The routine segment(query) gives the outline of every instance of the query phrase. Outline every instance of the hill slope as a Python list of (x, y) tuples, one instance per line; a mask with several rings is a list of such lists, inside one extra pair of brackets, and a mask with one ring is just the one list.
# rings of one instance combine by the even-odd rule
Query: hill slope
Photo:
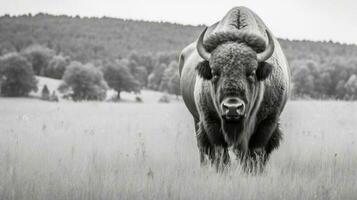
[(32, 16), (9, 17), (4, 16), (0, 18), (0, 44), (3, 48), (11, 48), (20, 50), (32, 43), (37, 43), (44, 44), (58, 52), (63, 52), (76, 60), (85, 61), (93, 59), (99, 59), (107, 57), (111, 58), (125, 56), (130, 52), (135, 50), (140, 54), (177, 51), (194, 39), (194, 38), (202, 28), (200, 27), (188, 26), (166, 23), (149, 22), (128, 20), (109, 18), (74, 18), (66, 16), (56, 16), (41, 14), (31, 17)]
[[(39, 43), (44, 45), (70, 56), (73, 60), (78, 60), (83, 62), (91, 60), (99, 59), (123, 57), (127, 56), (131, 51), (135, 51), (140, 54), (155, 54), (159, 52), (174, 52), (178, 53), (184, 46), (195, 40), (197, 36), (203, 28), (203, 26), (188, 26), (177, 24), (128, 20), (112, 18), (84, 18), (64, 16), (55, 16), (41, 13), (34, 16), (27, 15), (11, 17), (7, 15), (0, 17), (0, 54), (8, 51), (15, 50), (19, 51), (30, 44), (35, 43)], [(357, 57), (357, 46), (328, 42), (296, 41), (280, 40), (289, 60), (293, 60), (297, 58), (307, 58), (317, 60), (325, 59), (332, 56)]]
[[(130, 58), (133, 62), (129, 62), (128, 68), (135, 74), (141, 77), (143, 86), (147, 86), (148, 78), (154, 72), (161, 72), (165, 68), (160, 68), (162, 63), (168, 66), (172, 60), (177, 60), (179, 53), (184, 46), (195, 40), (204, 26), (186, 26), (177, 24), (129, 20), (110, 18), (86, 18), (63, 16), (56, 16), (44, 14), (38, 14), (34, 16), (25, 15), (21, 16), (0, 16), (0, 55), (13, 51), (20, 51), (32, 44), (40, 44), (56, 51), (57, 54), (63, 54), (73, 60), (80, 61), (84, 63), (91, 62), (96, 66), (100, 66), (108, 60), (120, 58)], [(357, 46), (337, 43), (330, 41), (315, 42), (306, 40), (301, 41), (293, 40), (279, 39), (282, 47), (290, 64), (294, 87), (294, 96), (320, 98), (357, 99)], [(133, 51), (137, 53), (131, 55)]]

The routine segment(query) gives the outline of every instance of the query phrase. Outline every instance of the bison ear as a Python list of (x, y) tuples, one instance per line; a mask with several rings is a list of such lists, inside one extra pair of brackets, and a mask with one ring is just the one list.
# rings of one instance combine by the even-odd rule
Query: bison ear
[(196, 69), (198, 73), (199, 76), (206, 80), (210, 80), (212, 77), (211, 69), (209, 65), (209, 62), (205, 60), (201, 62), (196, 66)]
[(256, 72), (257, 80), (260, 81), (264, 80), (270, 75), (273, 68), (274, 67), (270, 64), (266, 62), (260, 62), (258, 66), (258, 68)]

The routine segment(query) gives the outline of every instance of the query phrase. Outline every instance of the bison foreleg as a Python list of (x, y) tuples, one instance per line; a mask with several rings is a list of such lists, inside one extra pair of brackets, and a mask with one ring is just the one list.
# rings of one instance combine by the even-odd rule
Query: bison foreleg
[(212, 144), (211, 144), (209, 140), (206, 132), (204, 129), (204, 128), (201, 123), (195, 122), (195, 128), (197, 141), (197, 145), (199, 150), (200, 156), (200, 160), (201, 166), (207, 165), (208, 161), (214, 156), (212, 153), (214, 148)]
[(217, 171), (221, 171), (225, 169), (225, 168), (230, 162), (230, 160), (228, 150), (226, 147), (216, 146), (218, 147), (214, 147), (214, 156), (211, 161), (212, 163), (212, 165), (214, 165)]
[(279, 129), (277, 119), (273, 118), (269, 118), (260, 123), (257, 129), (250, 139), (249, 144), (249, 151), (244, 153), (240, 152), (236, 153), (240, 160), (245, 171), (249, 172), (258, 173), (263, 171), (266, 163), (269, 158), (269, 156), (273, 149), (277, 148), (281, 139), (281, 132)]
[(252, 173), (255, 174), (263, 172), (265, 165), (265, 161), (264, 163), (265, 157), (266, 155), (264, 150), (259, 151), (259, 149), (256, 149), (253, 151), (244, 152), (237, 149), (233, 149), (233, 152), (236, 154), (237, 158), (241, 165), (243, 170), (248, 173)]
[(204, 166), (210, 163), (215, 166), (217, 170), (226, 165), (230, 162), (229, 159), (228, 149), (225, 147), (218, 146), (214, 146), (209, 140), (207, 133), (204, 128), (202, 123), (198, 123), (196, 127), (196, 131), (197, 143), (200, 155), (200, 160), (201, 166)]
[(252, 136), (249, 142), (249, 150), (255, 154), (260, 155), (260, 157), (264, 158), (262, 161), (265, 163), (269, 157), (269, 155), (273, 149), (277, 147), (279, 144), (280, 138), (281, 140), (280, 131), (278, 125), (278, 119), (274, 117), (269, 117), (271, 118), (266, 119), (260, 123), (257, 129), (253, 135)]

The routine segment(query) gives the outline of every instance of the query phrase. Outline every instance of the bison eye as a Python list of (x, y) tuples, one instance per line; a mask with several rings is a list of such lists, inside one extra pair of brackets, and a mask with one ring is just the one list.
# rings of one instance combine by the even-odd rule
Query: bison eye
[(214, 82), (218, 81), (219, 77), (219, 74), (216, 73), (214, 74), (213, 75), (212, 81)]
[(254, 82), (256, 78), (256, 74), (254, 70), (253, 72), (249, 73), (248, 76), (248, 80), (252, 82)]

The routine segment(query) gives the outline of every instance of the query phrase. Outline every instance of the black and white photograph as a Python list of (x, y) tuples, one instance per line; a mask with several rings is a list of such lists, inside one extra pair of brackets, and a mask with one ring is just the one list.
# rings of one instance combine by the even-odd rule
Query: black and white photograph
[(190, 0), (0, 0), (0, 200), (190, 200), (248, 200), (357, 199), (357, 0), (271, 0), (224, 0), (218, 1)]

